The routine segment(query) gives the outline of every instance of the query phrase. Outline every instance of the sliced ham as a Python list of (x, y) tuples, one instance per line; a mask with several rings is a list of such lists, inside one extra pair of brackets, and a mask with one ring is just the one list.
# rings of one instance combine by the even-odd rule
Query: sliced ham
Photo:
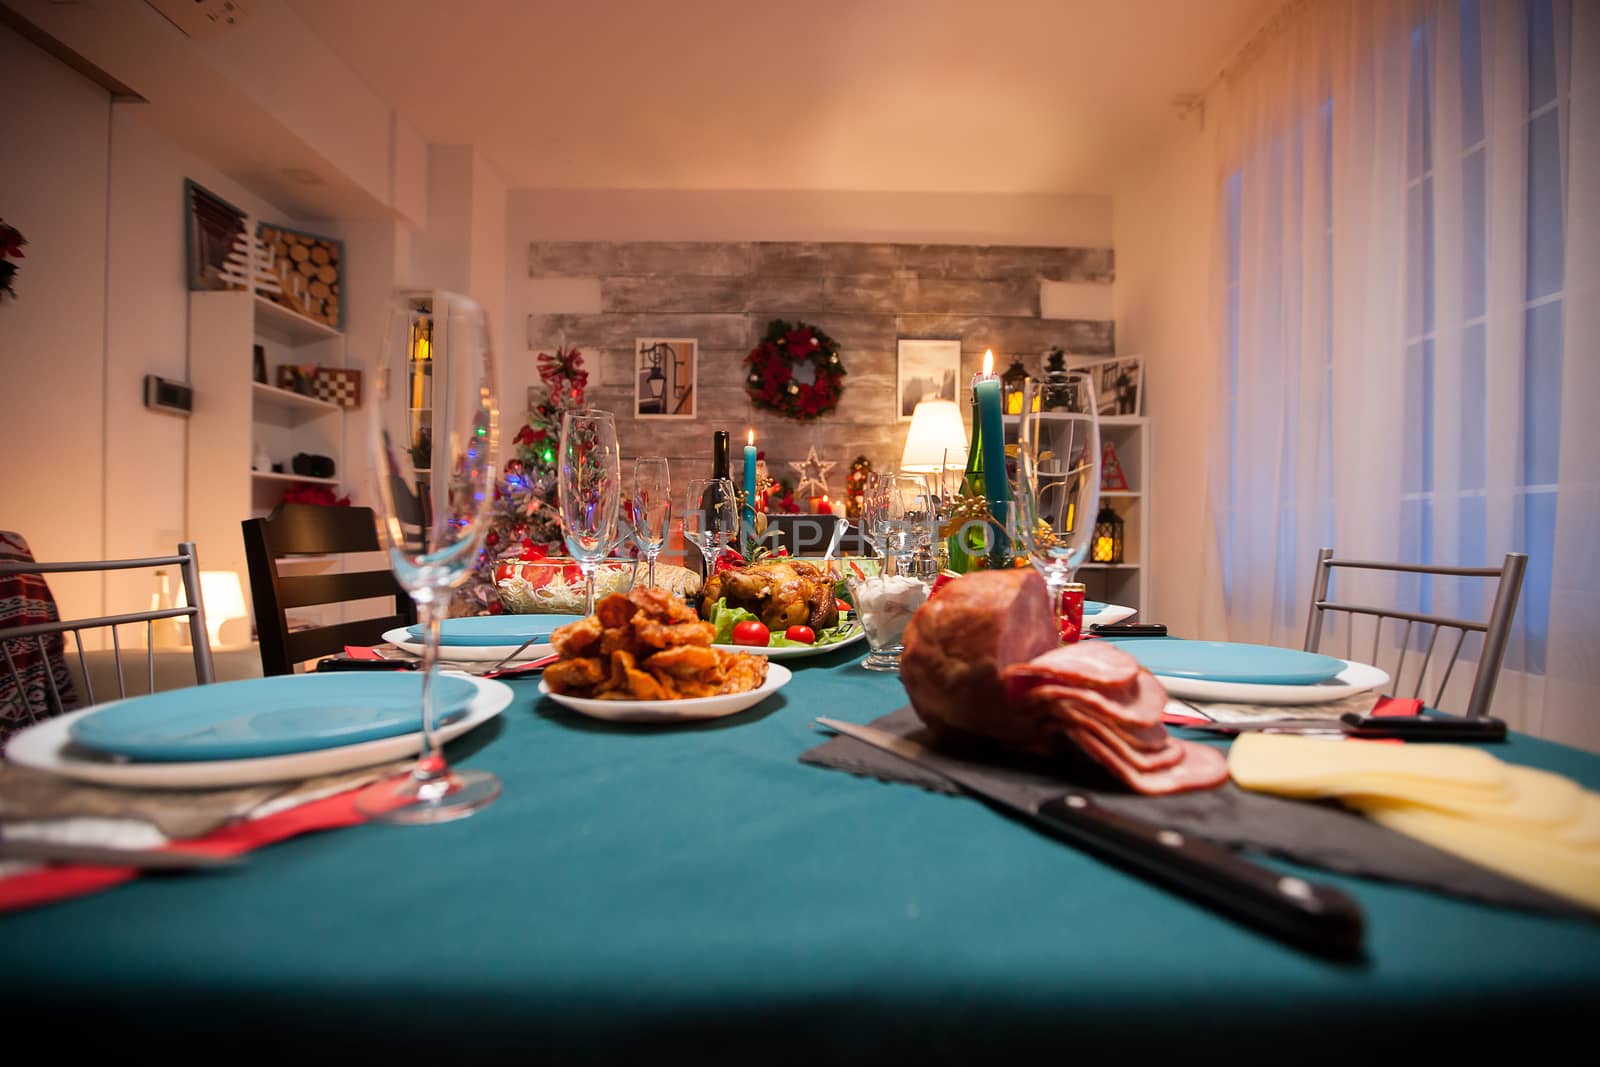
[(1172, 767), (1152, 772), (1143, 771), (1121, 760), (1114, 751), (1086, 731), (1074, 729), (1072, 733), (1073, 739), (1094, 759), (1135, 791), (1149, 796), (1218, 787), (1228, 780), (1228, 767), (1226, 757), (1221, 751), (1206, 745), (1188, 741), (1174, 741), (1183, 751), (1182, 759)]
[(1008, 682), (1013, 680), (1024, 685), (1031, 683), (1053, 683), (1104, 691), (1118, 690), (1132, 685), (1141, 669), (1134, 658), (1116, 646), (1103, 641), (1087, 641), (1060, 647), (1014, 666), (1007, 672)]
[(1177, 741), (1164, 733), (1160, 747), (1154, 750), (1138, 748), (1131, 744), (1125, 736), (1105, 722), (1088, 715), (1078, 714), (1071, 716), (1067, 731), (1076, 742), (1081, 734), (1095, 738), (1120, 761), (1139, 771), (1148, 773), (1170, 768), (1183, 759), (1183, 751)]
[[(1143, 747), (1158, 748), (1165, 737), (1161, 722), (1167, 699), (1166, 692), (1151, 673), (1140, 670), (1132, 685), (1114, 690), (1109, 693), (1086, 687), (1053, 683), (1036, 685), (1021, 699), (1032, 700), (1065, 700), (1077, 703), (1089, 714), (1108, 721), (1136, 744), (1144, 742)], [(1007, 680), (1015, 676), (1015, 667), (1006, 671)]]
[(1059, 647), (1058, 622), (1042, 579), (1031, 570), (980, 571), (949, 582), (914, 614), (906, 632), (900, 677), (918, 715), (936, 736), (984, 738), (1012, 749), (1054, 756), (1077, 748), (1139, 793), (1160, 794), (1215, 787), (1227, 779), (1227, 761), (1214, 749), (1170, 738), (1161, 721), (1167, 697), (1159, 682), (1126, 653), (1109, 643), (1094, 641)]

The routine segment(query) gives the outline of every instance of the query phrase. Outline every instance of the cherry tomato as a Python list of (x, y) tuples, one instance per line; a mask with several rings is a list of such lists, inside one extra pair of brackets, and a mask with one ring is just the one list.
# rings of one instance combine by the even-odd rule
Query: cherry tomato
[(836, 598), (836, 604), (837, 610), (841, 613), (846, 613), (852, 610), (850, 603), (843, 599)]
[(732, 640), (734, 644), (747, 646), (764, 647), (769, 644), (770, 632), (767, 627), (758, 621), (748, 620), (736, 624), (733, 629)]
[(785, 636), (788, 640), (806, 644), (814, 644), (816, 639), (812, 627), (801, 625), (787, 627)]

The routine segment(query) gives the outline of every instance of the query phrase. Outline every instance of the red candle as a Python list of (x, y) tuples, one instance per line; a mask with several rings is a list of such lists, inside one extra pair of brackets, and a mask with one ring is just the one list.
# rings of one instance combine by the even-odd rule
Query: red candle
[(820, 515), (823, 514), (831, 515), (832, 512), (828, 497), (825, 495), (810, 498), (808, 502), (811, 513)]

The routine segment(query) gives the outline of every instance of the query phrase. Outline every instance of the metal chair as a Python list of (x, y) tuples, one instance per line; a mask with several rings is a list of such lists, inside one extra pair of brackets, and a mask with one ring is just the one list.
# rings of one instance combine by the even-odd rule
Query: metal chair
[[(1399, 659), (1393, 677), (1396, 691), (1400, 690), (1413, 624), (1433, 627), (1411, 696), (1419, 699), (1441, 629), (1456, 631), (1455, 642), (1430, 705), (1439, 706), (1468, 632), (1485, 634), (1468, 703), (1467, 718), (1481, 718), (1488, 712), (1500, 672), (1528, 558), (1522, 553), (1507, 553), (1500, 568), (1472, 568), (1334, 559), (1332, 548), (1319, 549), (1304, 649), (1311, 652), (1319, 651), (1325, 614), (1334, 612), (1375, 617), (1372, 662), (1377, 665), (1383, 621), (1389, 618), (1406, 622), (1400, 641)], [(1327, 599), (1333, 568), (1497, 580), (1493, 604), (1487, 620), (1474, 621), (1338, 602)], [(1347, 658), (1353, 658), (1353, 625), (1346, 625)]]
[[(127, 695), (118, 626), (144, 622), (148, 692), (155, 692), (155, 648), (152, 640), (154, 622), (165, 619), (187, 619), (198, 685), (214, 682), (213, 660), (203, 610), (195, 545), (191, 542), (182, 542), (175, 556), (153, 558), (55, 563), (11, 562), (0, 564), (0, 575), (101, 572), (168, 567), (178, 567), (186, 596), (186, 606), (179, 607), (25, 625), (0, 629), (0, 646), (9, 675), (19, 690), (26, 688), (14, 651), (20, 643), (33, 642), (46, 666), (48, 715), (53, 716), (67, 710), (55, 677), (49, 666), (46, 637), (72, 632), (88, 704), (98, 703), (83, 646), (82, 630), (109, 629), (114, 652), (119, 700)], [(35, 722), (39, 717), (30, 711)]]
[[(254, 613), (264, 676), (291, 674), (300, 662), (341, 651), (346, 646), (380, 644), (386, 631), (416, 623), (415, 607), (389, 569), (314, 575), (282, 575), (279, 562), (303, 555), (347, 554), (381, 551), (374, 512), (369, 508), (283, 504), (266, 518), (243, 520), (242, 526)], [(393, 596), (396, 608), (389, 615), (290, 632), (287, 617), (289, 609)]]

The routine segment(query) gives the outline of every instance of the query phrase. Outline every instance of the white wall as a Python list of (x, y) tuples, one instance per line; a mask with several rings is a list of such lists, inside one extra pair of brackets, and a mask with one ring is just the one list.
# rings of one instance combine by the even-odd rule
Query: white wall
[[(28, 240), (14, 283), (18, 299), (0, 298), (0, 454), (7, 458), (0, 483), (0, 526), (26, 536), (37, 558), (97, 558), (103, 544), (105, 280), (108, 151), (111, 106), (108, 94), (0, 25), (0, 101), (0, 143), (6, 146), (0, 172), (0, 214)], [(61, 575), (50, 581), (65, 612), (93, 612), (100, 607), (100, 579)]]
[[(188, 353), (184, 177), (192, 178), (245, 211), (296, 226), (300, 224), (179, 148), (143, 120), (141, 104), (111, 104), (108, 93), (0, 27), (0, 83), (9, 99), (27, 99), (28, 106), (0, 110), (0, 142), (12, 147), (0, 172), (0, 205), (30, 241), (18, 280), (19, 301), (0, 304), (0, 370), (6, 383), (0, 429), (0, 453), (12, 458), (0, 497), (0, 527), (23, 532), (41, 559), (134, 557), (170, 553), (185, 532), (186, 420), (144, 408), (141, 383), (146, 373), (186, 381), (190, 359), (230, 358), (230, 353)], [(51, 579), (66, 613), (83, 614), (147, 607), (152, 583), (147, 571), (100, 580)]]
[(1117, 275), (1115, 299), (1118, 354), (1143, 355), (1146, 369), (1145, 406), (1151, 420), (1154, 446), (1152, 498), (1147, 516), (1151, 524), (1151, 621), (1166, 623), (1175, 636), (1203, 637), (1197, 575), (1204, 539), (1211, 534), (1204, 526), (1205, 455), (1216, 384), (1200, 352), (1214, 326), (1210, 296), (1211, 225), (1216, 204), (1204, 135), (1192, 125), (1181, 126), (1124, 185), (1114, 200), (1114, 228)]
[(1112, 198), (1094, 196), (803, 191), (515, 189), (508, 200), (509, 255), (524, 268), (513, 280), (526, 281), (526, 245), (529, 240), (729, 241), (733, 240), (875, 242), (1112, 247)]

